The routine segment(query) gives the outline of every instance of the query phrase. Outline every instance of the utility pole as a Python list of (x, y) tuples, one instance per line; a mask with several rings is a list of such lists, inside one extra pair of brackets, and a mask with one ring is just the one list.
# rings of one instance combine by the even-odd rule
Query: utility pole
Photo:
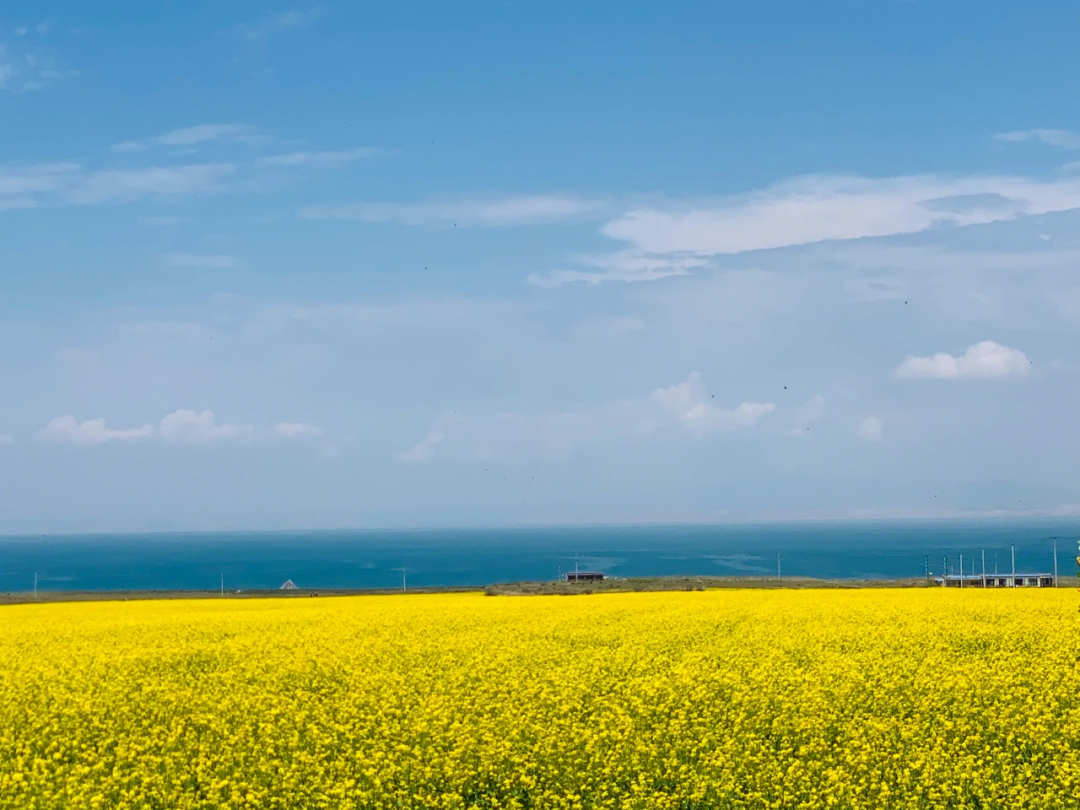
[(1058, 588), (1058, 559), (1056, 538), (1053, 539), (1053, 565), (1054, 587)]
[(928, 583), (930, 579), (930, 574), (928, 564), (928, 555), (924, 555), (924, 564), (925, 578)]
[(34, 576), (34, 599), (36, 600), (38, 597), (38, 572), (35, 571)]
[(1015, 579), (1016, 570), (1015, 561), (1015, 545), (1010, 545), (1011, 555), (1011, 567), (1012, 575)]
[(223, 573), (221, 573), (220, 576), (220, 595), (222, 598), (224, 594), (223, 579)]
[(959, 570), (960, 574), (959, 587), (963, 587), (964, 568), (963, 563), (963, 556), (961, 552), (959, 558)]
[(777, 555), (777, 580), (780, 581), (781, 579), (781, 557), (779, 553)]
[(982, 563), (982, 570), (983, 584), (985, 587), (986, 571), (985, 549), (981, 549)]

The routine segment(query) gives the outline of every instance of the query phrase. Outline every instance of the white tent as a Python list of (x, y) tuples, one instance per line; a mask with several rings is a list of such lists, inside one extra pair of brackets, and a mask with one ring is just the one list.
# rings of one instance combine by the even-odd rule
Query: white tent
[(291, 579), (287, 579), (285, 583), (280, 586), (280, 589), (285, 590), (295, 590), (299, 588)]

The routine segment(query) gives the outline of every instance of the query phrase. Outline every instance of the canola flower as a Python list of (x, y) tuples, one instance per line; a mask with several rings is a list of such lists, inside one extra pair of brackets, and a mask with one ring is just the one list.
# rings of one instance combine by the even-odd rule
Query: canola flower
[(921, 590), (738, 591), (503, 598), (466, 594), (307, 599), (209, 600), (22, 605), (0, 609), (0, 808), (87, 810), (145, 808), (1071, 808), (1080, 806), (1080, 675), (1077, 664), (1076, 594), (1068, 590), (992, 592)]

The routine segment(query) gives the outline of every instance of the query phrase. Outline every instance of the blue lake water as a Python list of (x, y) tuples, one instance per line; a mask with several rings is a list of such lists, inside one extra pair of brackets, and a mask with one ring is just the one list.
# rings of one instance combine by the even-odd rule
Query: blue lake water
[(1080, 520), (1034, 522), (873, 522), (869, 521), (691, 526), (649, 526), (458, 530), (207, 533), (0, 537), (0, 592), (32, 590), (36, 573), (41, 590), (216, 589), (223, 574), (226, 589), (276, 588), (289, 578), (303, 588), (400, 588), (403, 568), (408, 586), (463, 586), (522, 580), (552, 580), (576, 565), (616, 576), (693, 575), (776, 575), (778, 554), (781, 574), (831, 578), (895, 578), (923, 576), (926, 564), (937, 575), (945, 564), (955, 569), (963, 553), (966, 571), (980, 570), (984, 551), (988, 571), (1010, 571), (1010, 547), (1015, 546), (1018, 571), (1053, 571), (1053, 537), (1057, 535), (1060, 573), (1073, 574)]

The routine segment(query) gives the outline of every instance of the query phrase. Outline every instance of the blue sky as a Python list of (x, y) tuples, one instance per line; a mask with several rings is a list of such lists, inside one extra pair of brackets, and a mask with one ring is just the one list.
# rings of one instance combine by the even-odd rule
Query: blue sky
[(1080, 438), (1075, 428), (1080, 378), (1080, 114), (1076, 102), (1078, 8), (1068, 3), (774, 2), (751, 4), (313, 4), (15, 3), (0, 19), (0, 532), (419, 526), (1080, 512)]

